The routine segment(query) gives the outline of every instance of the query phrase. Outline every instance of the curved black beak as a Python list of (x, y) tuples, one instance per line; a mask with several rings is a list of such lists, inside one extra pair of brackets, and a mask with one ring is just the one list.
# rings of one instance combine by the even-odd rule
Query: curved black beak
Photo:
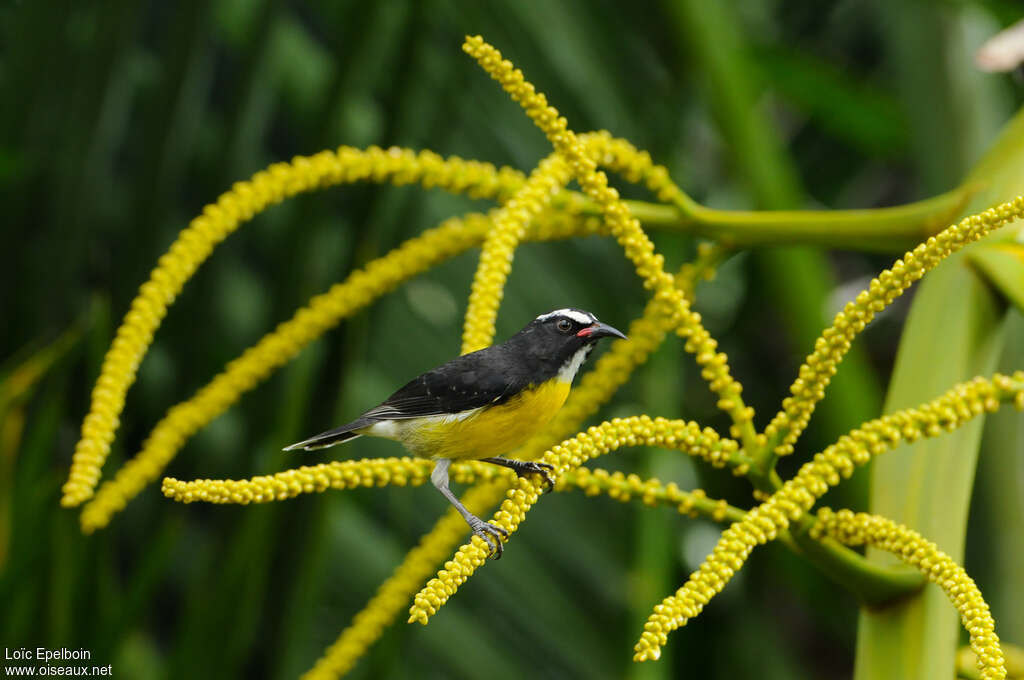
[(576, 336), (595, 340), (604, 337), (615, 337), (623, 339), (629, 339), (625, 334), (611, 326), (600, 322), (596, 322), (580, 330)]

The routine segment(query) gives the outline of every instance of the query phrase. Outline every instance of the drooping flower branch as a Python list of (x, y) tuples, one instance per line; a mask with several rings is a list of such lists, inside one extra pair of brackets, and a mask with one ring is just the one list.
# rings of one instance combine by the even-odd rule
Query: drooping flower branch
[(912, 442), (923, 437), (935, 437), (955, 429), (987, 411), (996, 411), (1004, 402), (1024, 411), (1024, 371), (1011, 376), (997, 374), (990, 380), (979, 378), (957, 386), (937, 399), (916, 408), (905, 409), (869, 422), (844, 436), (802, 466), (797, 474), (768, 499), (748, 513), (745, 518), (726, 529), (712, 552), (682, 587), (655, 607), (635, 648), (635, 661), (657, 659), (669, 633), (681, 627), (700, 613), (709, 601), (720, 592), (757, 546), (775, 539), (780, 531), (802, 517), (827, 490), (851, 475), (856, 467), (891, 449), (902, 441)]
[(843, 510), (835, 512), (828, 508), (821, 508), (817, 514), (818, 521), (813, 536), (819, 538), (827, 535), (848, 545), (868, 545), (891, 553), (920, 570), (932, 582), (941, 587), (960, 614), (963, 625), (970, 636), (970, 647), (974, 652), (982, 680), (1001, 680), (1007, 677), (1005, 660), (995, 628), (995, 623), (989, 608), (976, 584), (958, 564), (935, 545), (912, 530), (880, 516)]

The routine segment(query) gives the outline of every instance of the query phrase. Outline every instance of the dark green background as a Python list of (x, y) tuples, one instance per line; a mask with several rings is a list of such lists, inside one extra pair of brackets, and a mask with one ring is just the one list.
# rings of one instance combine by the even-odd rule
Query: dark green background
[[(0, 253), (0, 387), (10, 396), (12, 374), (67, 330), (76, 338), (70, 349), (19, 401), (3, 401), (5, 426), (25, 425), (0, 454), (0, 647), (86, 647), (119, 678), (295, 677), (309, 667), (446, 507), (432, 488), (335, 492), (257, 508), (173, 505), (150, 486), (105, 530), (83, 538), (74, 512), (58, 509), (59, 492), (104, 352), (139, 285), (188, 220), (235, 182), (276, 161), (343, 145), (401, 145), (530, 169), (550, 148), (518, 107), (459, 49), (464, 33), (480, 33), (516, 62), (579, 131), (605, 128), (648, 150), (695, 199), (716, 207), (872, 207), (916, 200), (953, 187), (1021, 102), (1021, 79), (975, 72), (970, 56), (984, 38), (1017, 19), (1014, 2), (743, 2), (709, 3), (532, 2), (312, 3), (237, 0), (211, 3), (5, 2), (0, 6)], [(672, 637), (663, 663), (632, 667), (630, 650), (651, 605), (680, 585), (718, 538), (711, 523), (579, 495), (545, 497), (499, 563), (485, 567), (426, 628), (397, 623), (358, 665), (352, 677), (844, 678), (852, 671), (856, 601), (779, 547), (763, 548), (703, 615)], [(355, 268), (447, 217), (490, 206), (435, 191), (359, 185), (303, 196), (267, 210), (221, 245), (172, 307), (131, 389), (107, 472), (133, 454), (156, 421), (307, 300)], [(400, 454), (393, 443), (365, 440), (319, 455), (282, 454), (279, 447), (341, 421), (378, 402), (403, 381), (457, 353), (475, 251), (420, 276), (329, 333), (190, 441), (167, 471), (176, 478), (239, 478), (329, 458)], [(762, 427), (777, 408), (798, 364), (833, 313), (893, 257), (775, 249), (736, 256), (699, 293), (698, 307), (728, 355)], [(571, 304), (622, 328), (644, 308), (644, 293), (612, 240), (522, 246), (498, 318), (502, 338), (542, 311)], [(800, 461), (863, 419), (877, 415), (906, 307), (902, 301), (869, 329), (797, 450)], [(674, 337), (601, 413), (683, 416), (728, 429)], [(625, 452), (601, 464), (669, 479), (749, 506), (746, 483), (661, 452)], [(1009, 511), (998, 498), (975, 507), (967, 565), (991, 600), (1003, 639), (1024, 643), (1024, 613), (1005, 600), (989, 565), (986, 528)], [(673, 269), (693, 254), (693, 244), (677, 234), (651, 234)], [(864, 507), (862, 478), (828, 501)]]

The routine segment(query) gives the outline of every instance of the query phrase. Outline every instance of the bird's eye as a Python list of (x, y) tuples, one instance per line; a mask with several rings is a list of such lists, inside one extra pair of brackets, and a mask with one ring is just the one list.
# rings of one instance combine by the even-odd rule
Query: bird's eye
[(570, 321), (564, 318), (558, 320), (556, 324), (557, 330), (563, 333), (569, 333), (572, 329), (572, 325)]

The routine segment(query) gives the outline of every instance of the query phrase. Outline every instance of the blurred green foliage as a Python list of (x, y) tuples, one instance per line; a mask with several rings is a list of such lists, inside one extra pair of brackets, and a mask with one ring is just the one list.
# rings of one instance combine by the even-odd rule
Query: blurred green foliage
[[(715, 207), (869, 207), (915, 200), (953, 187), (1022, 100), (1019, 79), (974, 72), (970, 52), (1020, 11), (1010, 0), (887, 3), (734, 2), (709, 11), (705, 3), (530, 2), (289, 3), (261, 0), (171, 4), (20, 2), (0, 6), (0, 193), (5, 211), (0, 237), (0, 475), (0, 647), (86, 647), (118, 677), (295, 677), (310, 666), (446, 506), (433, 490), (393, 488), (326, 494), (252, 508), (173, 506), (152, 486), (106, 529), (87, 539), (78, 532), (76, 513), (59, 509), (58, 495), (103, 354), (138, 285), (188, 220), (226, 188), (274, 161), (342, 145), (404, 145), (529, 169), (550, 150), (542, 135), (458, 49), (464, 33), (482, 33), (526, 71), (578, 131), (604, 127), (650, 152), (693, 197)], [(475, 578), (428, 628), (394, 625), (353, 672), (353, 677), (476, 677), (485, 666), (491, 678), (550, 677), (848, 678), (853, 661), (856, 603), (850, 595), (775, 545), (763, 550), (701, 617), (672, 638), (665, 661), (634, 668), (628, 651), (651, 604), (678, 585), (711, 548), (718, 532), (667, 510), (636, 510), (605, 499), (549, 497), (504, 559)], [(222, 245), (173, 305), (132, 387), (108, 470), (132, 454), (158, 418), (305, 301), (361, 264), (449, 216), (482, 207), (467, 199), (406, 187), (355, 186), (299, 197), (265, 212)], [(279, 447), (350, 416), (456, 352), (475, 258), (472, 252), (431, 270), (329, 334), (190, 441), (168, 472), (178, 478), (247, 476), (296, 465)], [(825, 320), (890, 257), (771, 249), (734, 259), (698, 291), (698, 306), (765, 424)], [(520, 247), (498, 323), (503, 338), (541, 311), (573, 304), (620, 326), (642, 310), (645, 295), (613, 242), (588, 240)], [(990, 599), (1003, 639), (1024, 642), (1019, 604), (1024, 546), (999, 531), (1022, 518), (1020, 419), (995, 422), (987, 442), (1017, 477), (987, 468), (983, 450), (966, 564)], [(906, 307), (900, 304), (866, 332), (852, 376), (835, 384), (794, 460), (805, 457), (879, 409)], [(677, 341), (672, 338), (602, 414), (670, 415), (728, 429)], [(652, 473), (748, 505), (744, 483), (652, 450), (609, 459), (609, 465)], [(693, 244), (677, 235), (654, 233), (671, 270), (692, 254)], [(362, 440), (330, 456), (394, 455), (393, 443)], [(864, 508), (865, 484), (851, 484), (837, 503)]]

